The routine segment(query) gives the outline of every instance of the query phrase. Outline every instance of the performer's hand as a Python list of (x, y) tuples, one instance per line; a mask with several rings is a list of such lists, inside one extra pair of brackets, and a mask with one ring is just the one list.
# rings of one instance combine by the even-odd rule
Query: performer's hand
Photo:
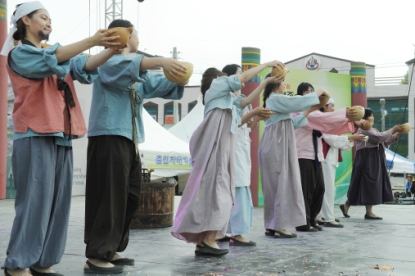
[(361, 120), (361, 124), (360, 128), (364, 130), (369, 130), (373, 127), (373, 123), (372, 123), (367, 120)]
[(253, 111), (255, 115), (256, 116), (260, 119), (263, 120), (268, 119), (271, 115), (275, 114), (275, 112), (271, 110), (263, 108), (262, 106), (257, 106)]
[(401, 125), (396, 125), (392, 128), (392, 132), (398, 132), (400, 133), (404, 131), (404, 127)]
[(358, 121), (354, 121), (354, 124), (359, 128), (361, 128), (363, 123), (364, 122), (367, 120), (362, 119)]
[(171, 74), (175, 78), (183, 76), (184, 73), (186, 73), (187, 69), (181, 64), (176, 60), (172, 58), (163, 58), (161, 63), (161, 67), (166, 71)]
[(349, 141), (364, 141), (366, 137), (366, 136), (360, 133), (355, 133), (349, 136), (348, 137)]
[(313, 105), (315, 106), (312, 106), (308, 109), (310, 113), (311, 112), (321, 109), (320, 108), (318, 105)]
[(398, 139), (401, 133), (399, 132), (397, 132), (393, 135), (395, 140)]
[(355, 108), (352, 107), (348, 108), (350, 107), (346, 108), (346, 117), (349, 121), (353, 121), (353, 117), (354, 119), (357, 114), (357, 110), (356, 112)]
[(118, 42), (112, 42), (115, 40), (121, 37), (112, 35), (116, 32), (116, 29), (108, 30), (99, 29), (91, 38), (93, 42), (94, 46), (103, 46), (109, 48), (116, 48), (120, 47), (121, 44)]

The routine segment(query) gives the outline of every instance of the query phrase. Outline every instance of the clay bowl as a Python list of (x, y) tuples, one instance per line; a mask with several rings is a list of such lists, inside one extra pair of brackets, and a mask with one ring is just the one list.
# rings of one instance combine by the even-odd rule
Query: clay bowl
[(113, 36), (119, 36), (121, 37), (117, 39), (112, 42), (118, 43), (117, 42), (121, 44), (116, 48), (126, 48), (130, 36), (133, 30), (133, 27), (123, 28), (125, 27), (115, 27), (115, 28), (111, 28), (107, 30), (113, 30), (115, 29), (117, 31), (114, 33), (110, 35)]
[(327, 96), (324, 98), (319, 97), (320, 103), (314, 106), (317, 106), (319, 108), (324, 107), (328, 102), (330, 98), (330, 96), (328, 92), (326, 90), (325, 93)]
[(181, 84), (182, 83), (186, 83), (190, 78), (193, 72), (193, 64), (188, 62), (180, 61), (178, 62), (185, 67), (187, 71), (183, 75), (182, 77), (176, 76), (176, 78), (172, 75), (166, 71), (163, 70), (164, 73), (167, 79), (172, 82)]
[(373, 127), (373, 123), (368, 123), (370, 122), (366, 121), (362, 123), (361, 129), (365, 130), (369, 130)]
[(365, 111), (364, 107), (357, 105), (355, 106), (350, 107), (352, 108), (356, 111), (356, 115), (349, 119), (352, 121), (358, 121), (362, 119), (364, 115)]
[(406, 124), (402, 124), (402, 126), (404, 129), (402, 132), (402, 134), (406, 134), (410, 132), (411, 128), (410, 124), (408, 123), (404, 123)]
[(273, 77), (277, 76), (277, 78), (284, 77), (285, 79), (285, 77), (289, 71), (289, 69), (285, 67), (282, 68), (278, 67), (273, 67), (272, 71), (271, 72), (271, 77)]

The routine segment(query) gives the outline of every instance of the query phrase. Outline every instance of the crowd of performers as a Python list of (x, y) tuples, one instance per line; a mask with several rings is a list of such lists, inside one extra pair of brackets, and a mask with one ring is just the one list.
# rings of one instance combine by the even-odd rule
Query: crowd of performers
[[(12, 166), (16, 190), (15, 213), (6, 259), (2, 265), (5, 275), (63, 275), (53, 271), (52, 266), (60, 262), (66, 243), (71, 197), (73, 170), (72, 140), (88, 135), (84, 241), (86, 245), (84, 272), (94, 274), (122, 274), (124, 265), (134, 265), (134, 260), (118, 254), (126, 249), (129, 241), (129, 226), (138, 206), (141, 187), (141, 163), (137, 143), (143, 142), (144, 132), (142, 117), (143, 98), (181, 99), (185, 83), (172, 83), (163, 76), (150, 73), (147, 69), (161, 67), (174, 76), (180, 76), (187, 71), (178, 61), (168, 58), (146, 58), (128, 55), (138, 50), (138, 39), (136, 29), (131, 32), (126, 48), (122, 48), (113, 30), (100, 30), (93, 36), (66, 46), (57, 43), (45, 48), (41, 45), (52, 31), (51, 17), (40, 1), (19, 4), (12, 16), (12, 28), (0, 54), (7, 56), (7, 69), (15, 96), (13, 113), (14, 135)], [(205, 111), (204, 119), (192, 136), (190, 143), (193, 169), (185, 188), (171, 231), (173, 236), (196, 245), (195, 255), (223, 256), (230, 250), (218, 247), (217, 240), (227, 240), (234, 246), (255, 246), (255, 242), (246, 238), (252, 223), (253, 209), (250, 188), (250, 173), (251, 169), (249, 132), (263, 119), (266, 125), (258, 152), (264, 196), (264, 235), (279, 238), (296, 238), (292, 230), (311, 232), (321, 231), (321, 222), (327, 227), (344, 227), (334, 218), (334, 181), (336, 168), (341, 157), (340, 150), (348, 150), (356, 144), (357, 152), (347, 202), (340, 207), (347, 218), (350, 206), (366, 205), (366, 219), (381, 219), (372, 212), (372, 206), (393, 200), (390, 182), (386, 171), (384, 147), (397, 140), (402, 129), (399, 125), (382, 133), (373, 128), (366, 131), (359, 128), (364, 122), (373, 122), (373, 111), (366, 109), (363, 120), (354, 122), (350, 120), (356, 111), (352, 108), (334, 109), (333, 98), (320, 109), (316, 106), (329, 94), (323, 89), (315, 90), (310, 83), (301, 83), (295, 97), (284, 96), (284, 76), (268, 77), (247, 97), (240, 93), (242, 85), (265, 69), (273, 67), (284, 68), (280, 61), (271, 61), (243, 72), (238, 65), (228, 65), (221, 71), (214, 68), (207, 69), (203, 75), (201, 89)], [(94, 85), (88, 130), (84, 121), (73, 80)], [(105, 50), (93, 57), (80, 53), (94, 46), (105, 46)], [(112, 22), (108, 27), (134, 27), (129, 21), (120, 19)], [(250, 104), (263, 92), (263, 106), (252, 109)], [(346, 133), (354, 133), (348, 136), (340, 136)]]

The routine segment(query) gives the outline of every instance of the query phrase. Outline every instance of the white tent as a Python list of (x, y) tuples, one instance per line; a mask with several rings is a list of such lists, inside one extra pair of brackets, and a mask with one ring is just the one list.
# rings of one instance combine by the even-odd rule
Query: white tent
[[(143, 164), (147, 167), (155, 170), (152, 174), (152, 179), (156, 178), (173, 176), (178, 175), (189, 174), (191, 170), (190, 161), (190, 153), (188, 143), (184, 142), (176, 137), (156, 122), (148, 113), (145, 109), (142, 109), (145, 134), (145, 142), (139, 145), (140, 152)], [(73, 195), (85, 195), (87, 141), (86, 137), (81, 139), (73, 140), (74, 161), (73, 186), (72, 191)], [(92, 85), (85, 85), (75, 82), (76, 89), (81, 108), (83, 111), (85, 121), (88, 122), (92, 97)]]
[(169, 129), (169, 132), (178, 138), (187, 143), (188, 143), (192, 135), (195, 130), (203, 120), (204, 116), (204, 106), (202, 103), (202, 96), (199, 96), (196, 106), (179, 122)]
[(399, 155), (392, 151), (388, 149), (385, 150), (388, 171), (390, 169), (391, 174), (392, 173), (405, 173), (414, 174), (415, 172), (415, 163), (412, 161)]
[(157, 177), (168, 177), (191, 172), (191, 161), (188, 143), (185, 142), (176, 137), (157, 123), (145, 109), (142, 110), (145, 134), (145, 142), (138, 145), (141, 156), (141, 159), (144, 167), (150, 168), (155, 170), (152, 174), (152, 178)]

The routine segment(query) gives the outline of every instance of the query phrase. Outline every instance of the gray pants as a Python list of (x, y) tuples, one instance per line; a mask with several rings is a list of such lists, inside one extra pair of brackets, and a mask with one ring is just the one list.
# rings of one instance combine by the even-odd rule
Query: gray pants
[(9, 245), (7, 251), (7, 257), (2, 268), (12, 269), (33, 267), (46, 268), (59, 263), (64, 252), (66, 243), (72, 187), (73, 159), (72, 148), (56, 145), (53, 137), (48, 136), (44, 137), (32, 137), (15, 140), (13, 146), (12, 167), (16, 191), (15, 208), (16, 216), (13, 223)]

